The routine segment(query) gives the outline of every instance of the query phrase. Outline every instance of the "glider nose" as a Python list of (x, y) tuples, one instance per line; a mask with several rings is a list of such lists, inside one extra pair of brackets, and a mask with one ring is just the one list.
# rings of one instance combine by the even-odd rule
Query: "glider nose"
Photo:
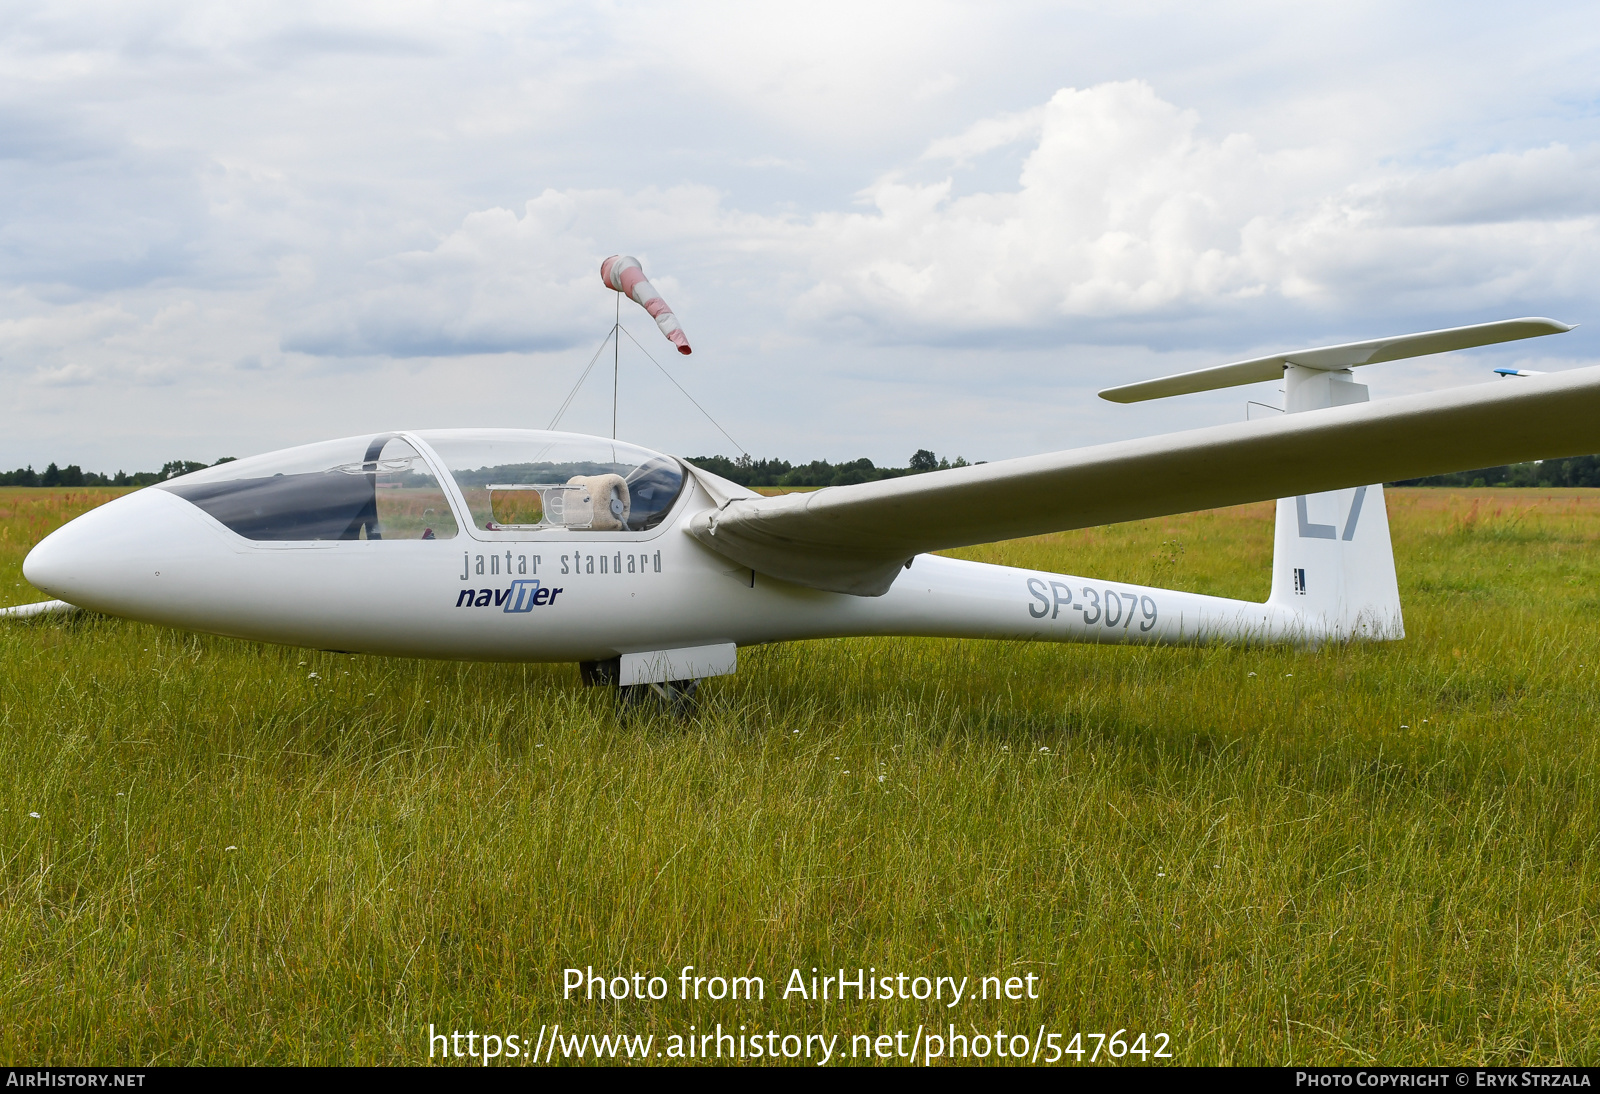
[(189, 504), (160, 489), (143, 489), (85, 513), (45, 537), (29, 553), (23, 563), (23, 577), (41, 591), (79, 607), (120, 615), (143, 616), (152, 598), (161, 598), (161, 570), (172, 570), (197, 547), (209, 546), (206, 527), (188, 513)]
[(85, 549), (88, 545), (79, 525), (80, 517), (51, 533), (33, 547), (24, 560), (22, 570), (25, 579), (41, 591), (70, 603), (78, 603), (73, 594), (80, 584), (73, 576), (85, 572)]

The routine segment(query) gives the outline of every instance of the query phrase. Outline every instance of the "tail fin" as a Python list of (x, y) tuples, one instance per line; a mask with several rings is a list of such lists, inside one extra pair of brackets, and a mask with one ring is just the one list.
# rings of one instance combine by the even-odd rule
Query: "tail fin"
[[(1273, 578), (1270, 602), (1292, 610), (1305, 620), (1308, 633), (1336, 639), (1396, 640), (1405, 637), (1396, 574), (1382, 485), (1372, 485), (1278, 500), (1277, 504)], [(1291, 364), (1284, 369), (1286, 413), (1368, 401), (1367, 387), (1352, 382), (1350, 371), (1318, 371)]]
[[(1292, 610), (1305, 619), (1308, 637), (1400, 639), (1404, 633), (1382, 487), (1377, 485), (1278, 500), (1273, 581), (1270, 602)], [(1367, 387), (1353, 382), (1353, 367), (1571, 331), (1570, 325), (1542, 317), (1529, 317), (1276, 354), (1102, 390), (1101, 398), (1126, 403), (1283, 378), (1287, 414), (1367, 402)], [(1539, 375), (1522, 370), (1497, 369), (1506, 375)]]
[(1396, 640), (1405, 636), (1382, 485), (1374, 485), (1278, 500), (1277, 507), (1272, 589), (1269, 602), (1291, 610), (1305, 619), (1308, 632), (1336, 639)]

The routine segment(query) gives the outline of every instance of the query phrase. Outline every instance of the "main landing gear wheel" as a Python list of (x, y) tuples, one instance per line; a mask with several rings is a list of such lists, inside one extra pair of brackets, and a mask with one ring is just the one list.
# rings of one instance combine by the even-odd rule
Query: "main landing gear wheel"
[(624, 686), (618, 687), (618, 699), (619, 711), (625, 716), (630, 713), (660, 712), (675, 718), (687, 718), (693, 714), (697, 705), (698, 680), (692, 679)]
[(608, 687), (614, 689), (619, 716), (639, 715), (659, 712), (679, 719), (691, 716), (697, 707), (698, 680), (692, 679), (630, 685), (619, 685), (620, 658), (614, 658), (604, 661), (579, 662), (581, 680), (586, 687)]

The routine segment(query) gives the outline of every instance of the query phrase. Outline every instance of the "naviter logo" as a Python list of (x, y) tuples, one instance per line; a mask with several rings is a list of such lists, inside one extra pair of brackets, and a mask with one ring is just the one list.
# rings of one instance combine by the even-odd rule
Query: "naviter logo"
[(538, 579), (516, 579), (509, 589), (462, 589), (458, 596), (456, 607), (477, 607), (500, 606), (505, 613), (529, 613), (536, 607), (552, 604), (564, 589), (542, 587)]

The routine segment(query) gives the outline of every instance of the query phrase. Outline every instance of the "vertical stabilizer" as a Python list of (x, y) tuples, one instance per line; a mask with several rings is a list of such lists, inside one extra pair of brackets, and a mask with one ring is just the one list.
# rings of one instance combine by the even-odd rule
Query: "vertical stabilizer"
[[(1337, 639), (1394, 640), (1404, 636), (1402, 615), (1382, 485), (1369, 486), (1281, 499), (1277, 503), (1271, 603), (1294, 611), (1305, 620), (1307, 633)], [(1367, 401), (1367, 388), (1349, 381), (1349, 372), (1316, 371), (1291, 365), (1285, 369), (1285, 410), (1291, 413)]]
[(1278, 500), (1272, 590), (1269, 602), (1292, 610), (1305, 619), (1308, 632), (1338, 639), (1398, 639), (1405, 636), (1382, 485), (1371, 486)]

